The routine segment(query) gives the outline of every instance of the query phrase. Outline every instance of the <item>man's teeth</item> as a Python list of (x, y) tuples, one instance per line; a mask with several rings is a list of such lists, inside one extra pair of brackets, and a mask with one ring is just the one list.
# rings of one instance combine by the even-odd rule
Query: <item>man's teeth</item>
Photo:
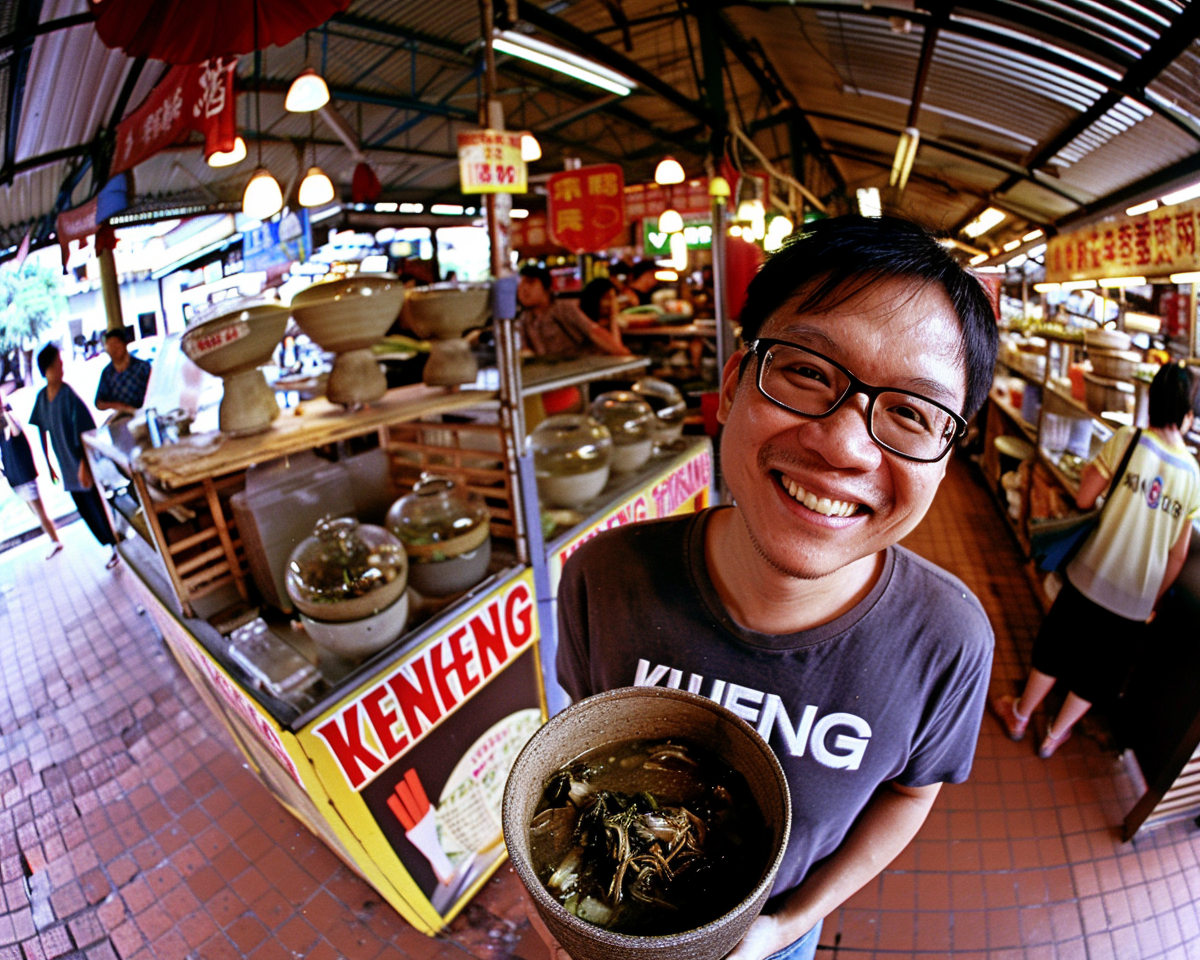
[(793, 481), (787, 478), (783, 478), (784, 484), (792, 497), (810, 509), (821, 514), (830, 516), (845, 517), (854, 513), (857, 509), (858, 504), (823, 498), (818, 498)]

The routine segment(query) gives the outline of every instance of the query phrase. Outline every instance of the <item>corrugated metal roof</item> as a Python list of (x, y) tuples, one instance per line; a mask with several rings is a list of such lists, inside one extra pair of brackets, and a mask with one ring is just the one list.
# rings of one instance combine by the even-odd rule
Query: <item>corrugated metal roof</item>
[[(822, 194), (859, 184), (886, 185), (891, 155), (917, 95), (916, 121), (924, 139), (901, 208), (951, 228), (983, 203), (1007, 204), (1013, 214), (999, 232), (1088, 213), (1137, 189), (1153, 189), (1155, 175), (1200, 173), (1200, 42), (1200, 6), (1169, 0), (1005, 0), (952, 3), (942, 16), (902, 0), (880, 9), (854, 0), (803, 0), (793, 5), (708, 7), (724, 43), (725, 107), (769, 155), (789, 160), (788, 122), (806, 145), (805, 174)], [(281, 95), (294, 75), (309, 65), (321, 71), (336, 94), (333, 105), (356, 135), (391, 199), (456, 195), (455, 135), (473, 127), (479, 93), (479, 15), (476, 0), (358, 0), (324, 27), (262, 57), (261, 125), (243, 93), (237, 119), (252, 155), (239, 166), (214, 171), (194, 148), (173, 149), (138, 166), (135, 179), (143, 196), (235, 203), (256, 160), (260, 134), (264, 159), (286, 186), (314, 160), (309, 131), (316, 131), (316, 161), (346, 190), (356, 161), (323, 121), (284, 112)], [(560, 74), (501, 55), (498, 93), (510, 127), (538, 130), (544, 153), (533, 173), (560, 170), (565, 156), (622, 161), (629, 181), (648, 178), (663, 153), (676, 154), (690, 174), (702, 172), (709, 130), (702, 121), (697, 73), (704, 69), (698, 7), (669, 0), (534, 0), (551, 21), (515, 27), (562, 46), (598, 41), (594, 56), (625, 58), (653, 79), (618, 101)], [(87, 22), (44, 32), (31, 40), (16, 143), (8, 145), (0, 122), (0, 157), (10, 160), (11, 185), (0, 184), (0, 247), (20, 226), (54, 211), (63, 185), (112, 117), (133, 65), (122, 53), (106, 49)], [(20, 45), (18, 4), (0, 5), (0, 106), (6, 111)], [(86, 14), (86, 0), (42, 0), (42, 25)], [(123, 108), (136, 109), (166, 68), (148, 61)], [(241, 83), (254, 87), (254, 56), (244, 56), (237, 69)], [(87, 174), (75, 185), (75, 200), (95, 189)], [(925, 73), (920, 64), (926, 37), (935, 37)], [(48, 155), (46, 164), (25, 171), (20, 164)]]

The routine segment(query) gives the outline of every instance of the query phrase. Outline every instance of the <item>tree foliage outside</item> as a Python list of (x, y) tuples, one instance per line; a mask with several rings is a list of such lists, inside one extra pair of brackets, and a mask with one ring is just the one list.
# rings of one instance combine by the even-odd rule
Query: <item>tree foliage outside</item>
[(36, 340), (49, 330), (66, 311), (67, 302), (60, 290), (60, 277), (55, 271), (31, 261), (27, 261), (20, 269), (0, 268), (0, 353), (8, 353)]

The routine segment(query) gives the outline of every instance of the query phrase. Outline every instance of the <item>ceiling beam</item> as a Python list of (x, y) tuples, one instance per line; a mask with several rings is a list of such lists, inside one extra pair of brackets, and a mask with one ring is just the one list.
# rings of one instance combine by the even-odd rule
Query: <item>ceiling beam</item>
[(921, 47), (906, 124), (908, 128), (916, 127), (932, 61), (934, 47), (939, 31), (948, 19), (948, 9), (940, 4), (935, 10), (930, 20), (924, 25)]
[(94, 15), (89, 11), (82, 13), (66, 16), (32, 26), (29, 30), (23, 30), (19, 27), (11, 33), (0, 38), (0, 50), (17, 45), (19, 37), (36, 37), (72, 27), (94, 22)]
[(719, 125), (721, 121), (706, 105), (688, 97), (636, 62), (618, 53), (597, 37), (544, 10), (528, 0), (517, 0), (518, 14), (520, 19), (557, 38), (568, 43), (599, 62), (627, 76), (632, 80), (710, 126)]
[(24, 100), (25, 86), (41, 5), (41, 0), (19, 0), (15, 21), (16, 27), (12, 35), (12, 52), (8, 60), (7, 83), (8, 99), (5, 116), (6, 121), (3, 160), (0, 164), (0, 182), (11, 183)]

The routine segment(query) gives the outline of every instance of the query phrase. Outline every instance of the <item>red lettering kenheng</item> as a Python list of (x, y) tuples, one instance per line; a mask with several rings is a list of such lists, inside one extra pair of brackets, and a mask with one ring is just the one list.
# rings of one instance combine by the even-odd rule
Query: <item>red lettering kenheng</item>
[(488, 604), (484, 611), (440, 634), (392, 672), (316, 727), (315, 733), (324, 742), (349, 786), (357, 792), (456, 710), (481, 684), (509, 663), (534, 636), (533, 599), (528, 584), (520, 579)]

